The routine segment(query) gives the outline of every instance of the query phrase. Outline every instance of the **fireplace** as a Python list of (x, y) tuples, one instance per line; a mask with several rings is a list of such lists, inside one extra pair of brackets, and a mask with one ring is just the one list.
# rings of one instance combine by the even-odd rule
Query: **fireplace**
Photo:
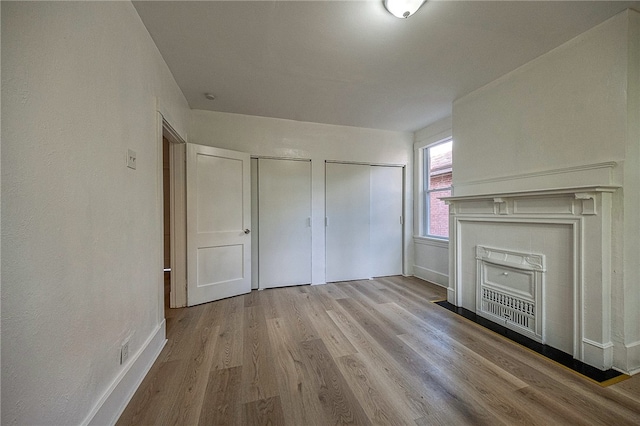
[(477, 272), (476, 277), (476, 314), (522, 334), (539, 342), (544, 342), (543, 333), (543, 323), (544, 319), (542, 310), (544, 298), (543, 293), (544, 286), (545, 258), (543, 254), (522, 253), (478, 245), (476, 251)]
[(573, 355), (575, 359), (603, 370), (610, 368), (613, 362), (613, 345), (611, 341), (611, 258), (602, 254), (608, 252), (611, 242), (611, 218), (612, 194), (618, 188), (598, 186), (481, 195), (453, 196), (445, 199), (450, 206), (450, 268), (448, 301), (539, 342)]

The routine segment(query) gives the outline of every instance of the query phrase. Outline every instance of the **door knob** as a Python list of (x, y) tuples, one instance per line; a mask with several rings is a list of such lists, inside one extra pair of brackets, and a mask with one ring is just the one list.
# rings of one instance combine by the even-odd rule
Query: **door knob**
[(249, 229), (245, 229), (244, 232), (245, 234), (249, 234), (250, 232), (250, 230)]

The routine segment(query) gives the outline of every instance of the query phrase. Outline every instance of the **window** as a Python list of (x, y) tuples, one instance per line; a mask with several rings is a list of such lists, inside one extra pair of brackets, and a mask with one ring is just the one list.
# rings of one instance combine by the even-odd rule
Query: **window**
[(433, 237), (443, 239), (448, 239), (449, 233), (449, 207), (439, 198), (451, 195), (452, 177), (452, 139), (448, 139), (437, 143), (424, 148), (424, 162), (423, 166), (424, 174), (424, 189), (423, 234), (428, 237)]

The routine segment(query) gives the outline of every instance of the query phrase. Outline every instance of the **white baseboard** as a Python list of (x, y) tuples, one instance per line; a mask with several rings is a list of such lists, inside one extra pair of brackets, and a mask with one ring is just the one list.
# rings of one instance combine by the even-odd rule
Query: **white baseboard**
[(594, 341), (587, 338), (582, 338), (583, 345), (582, 349), (583, 353), (583, 357), (582, 361), (586, 363), (602, 370), (607, 370), (613, 366), (613, 356), (614, 346), (612, 342), (607, 342), (603, 343)]
[(628, 343), (616, 342), (614, 344), (614, 359), (613, 368), (625, 374), (632, 375), (640, 373), (640, 341)]
[(627, 371), (629, 375), (632, 375), (640, 373), (640, 341), (638, 341), (625, 345), (626, 353), (626, 357)]
[(640, 367), (638, 367), (636, 368), (631, 369), (628, 371), (621, 371), (625, 374), (632, 376), (637, 374), (640, 373)]
[(444, 287), (448, 287), (449, 283), (449, 276), (417, 265), (413, 265), (414, 272), (414, 276), (433, 283), (440, 285)]
[(88, 416), (82, 423), (83, 426), (90, 425), (114, 425), (124, 410), (162, 350), (167, 341), (166, 338), (166, 324), (164, 319), (149, 337), (140, 350), (136, 353), (125, 367), (115, 379)]

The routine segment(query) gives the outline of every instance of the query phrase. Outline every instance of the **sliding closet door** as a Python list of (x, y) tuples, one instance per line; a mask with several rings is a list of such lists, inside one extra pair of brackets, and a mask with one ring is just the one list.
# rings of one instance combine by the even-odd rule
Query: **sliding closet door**
[(331, 282), (371, 278), (369, 258), (370, 218), (370, 166), (365, 165), (326, 163), (326, 281)]
[(310, 225), (311, 209), (311, 161), (301, 161), (270, 159), (258, 159), (258, 177), (259, 279), (259, 288), (270, 288), (311, 283), (311, 229)]
[(402, 274), (403, 186), (403, 171), (402, 167), (380, 166), (370, 166), (371, 189), (370, 194), (371, 199), (370, 210), (371, 219), (370, 236), (371, 276), (376, 277)]

